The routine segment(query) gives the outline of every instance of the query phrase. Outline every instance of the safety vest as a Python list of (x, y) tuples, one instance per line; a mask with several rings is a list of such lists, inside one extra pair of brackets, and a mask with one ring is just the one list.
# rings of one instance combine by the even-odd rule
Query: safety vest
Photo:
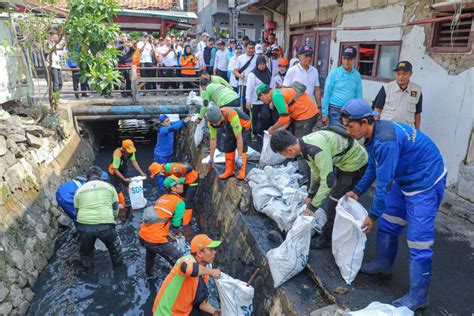
[(176, 208), (177, 204), (184, 200), (177, 195), (173, 194), (164, 194), (157, 200), (154, 207), (158, 220), (152, 224), (142, 223), (139, 232), (139, 236), (144, 240), (150, 243), (168, 243), (168, 238), (167, 238), (171, 224), (171, 220), (174, 215)]
[(116, 170), (120, 171), (121, 174), (125, 176), (125, 175), (128, 170), (128, 165), (127, 160), (124, 154), (123, 153), (121, 148), (118, 148), (114, 151), (111, 164), (109, 166), (109, 170), (108, 168), (109, 174), (114, 175), (113, 162), (114, 157), (119, 157), (120, 159), (120, 164), (118, 169)]
[(167, 163), (165, 166), (165, 176), (167, 177), (173, 175), (180, 178), (185, 176), (185, 184), (190, 184), (194, 183), (197, 179), (198, 175), (197, 171), (193, 170), (189, 165), (176, 163)]
[(250, 130), (251, 126), (251, 122), (249, 117), (242, 109), (238, 108), (230, 108), (226, 107), (220, 109), (223, 116), (226, 124), (230, 124), (231, 120), (236, 116), (234, 115), (238, 115), (241, 125), (244, 130)]
[(392, 81), (384, 86), (386, 94), (385, 104), (381, 113), (381, 119), (386, 120), (391, 120), (408, 124), (414, 127), (416, 110), (416, 106), (419, 101), (422, 91), (421, 86), (418, 85), (410, 81), (406, 89), (402, 90), (396, 82), (397, 81)]

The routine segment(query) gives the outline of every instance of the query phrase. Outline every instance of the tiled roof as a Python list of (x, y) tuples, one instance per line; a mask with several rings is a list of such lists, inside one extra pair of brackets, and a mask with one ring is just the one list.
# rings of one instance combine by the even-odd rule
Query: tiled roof
[[(127, 9), (141, 10), (146, 9), (168, 10), (176, 6), (176, 0), (117, 0), (117, 3), (121, 6)], [(67, 0), (60, 0), (57, 4), (59, 7), (66, 8), (67, 6)]]

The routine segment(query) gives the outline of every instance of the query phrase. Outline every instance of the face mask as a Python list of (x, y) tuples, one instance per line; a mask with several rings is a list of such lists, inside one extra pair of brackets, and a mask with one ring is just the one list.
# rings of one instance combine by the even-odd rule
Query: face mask
[(277, 53), (272, 53), (273, 58), (274, 57), (278, 57), (280, 55)]

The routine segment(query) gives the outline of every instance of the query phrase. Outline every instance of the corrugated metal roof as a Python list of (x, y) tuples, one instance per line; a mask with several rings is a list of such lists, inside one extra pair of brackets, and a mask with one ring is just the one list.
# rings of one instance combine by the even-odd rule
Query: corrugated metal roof
[(138, 10), (124, 9), (121, 11), (123, 15), (142, 16), (159, 17), (178, 20), (184, 19), (188, 20), (193, 19), (197, 19), (198, 17), (195, 12), (177, 11), (154, 10)]

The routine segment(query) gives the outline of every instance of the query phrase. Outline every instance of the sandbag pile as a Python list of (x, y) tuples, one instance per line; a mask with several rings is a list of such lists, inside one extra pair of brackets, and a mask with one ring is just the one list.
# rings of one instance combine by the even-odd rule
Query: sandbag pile
[(274, 220), (281, 231), (289, 231), (297, 217), (306, 207), (301, 203), (307, 196), (307, 190), (306, 186), (299, 187), (298, 181), (302, 176), (296, 173), (297, 167), (292, 163), (288, 163), (287, 166), (276, 166), (278, 167), (267, 166), (263, 169), (254, 168), (247, 175), (247, 179), (252, 190), (252, 197), (254, 206), (257, 211), (265, 214)]

